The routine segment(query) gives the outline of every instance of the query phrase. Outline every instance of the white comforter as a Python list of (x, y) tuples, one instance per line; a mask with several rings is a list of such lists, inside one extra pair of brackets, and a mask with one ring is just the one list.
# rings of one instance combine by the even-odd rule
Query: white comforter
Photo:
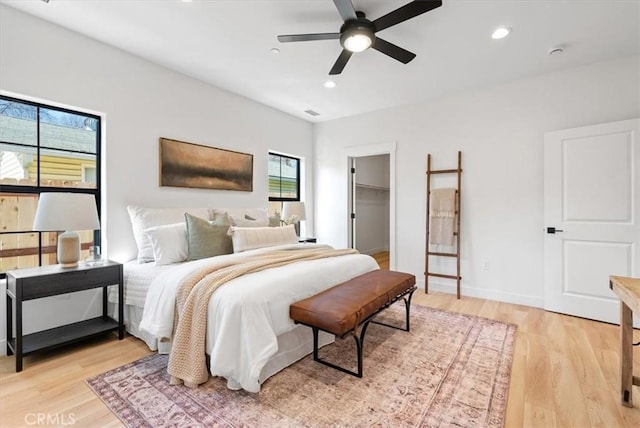
[[(378, 269), (377, 263), (369, 255), (353, 254), (310, 261), (303, 261), (242, 276), (231, 281), (219, 288), (213, 295), (209, 303), (206, 350), (210, 357), (210, 371), (212, 375), (226, 377), (230, 389), (242, 388), (251, 392), (258, 392), (260, 388), (259, 379), (260, 372), (271, 356), (277, 353), (277, 336), (293, 330), (295, 325), (289, 317), (289, 307), (291, 303), (315, 294), (332, 286), (372, 270)], [(178, 283), (186, 275), (211, 260), (204, 259), (178, 265), (163, 272), (153, 281), (147, 295), (140, 329), (158, 338), (168, 338), (172, 336), (175, 299)], [(329, 246), (309, 243), (274, 247), (218, 257), (237, 258), (269, 251), (273, 249), (291, 249)]]

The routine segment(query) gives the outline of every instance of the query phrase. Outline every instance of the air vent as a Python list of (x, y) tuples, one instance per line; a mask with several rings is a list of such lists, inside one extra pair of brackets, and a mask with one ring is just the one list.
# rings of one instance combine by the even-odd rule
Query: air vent
[(317, 116), (321, 115), (317, 112), (309, 109), (304, 112), (312, 116)]

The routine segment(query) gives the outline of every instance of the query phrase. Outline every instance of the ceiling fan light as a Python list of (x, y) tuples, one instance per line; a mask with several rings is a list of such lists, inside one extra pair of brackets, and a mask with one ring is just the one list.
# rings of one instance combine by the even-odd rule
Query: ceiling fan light
[(371, 47), (375, 39), (373, 24), (367, 21), (348, 21), (342, 26), (341, 31), (340, 42), (343, 48), (351, 52), (361, 52)]
[(344, 48), (352, 52), (361, 52), (367, 49), (371, 46), (373, 41), (367, 34), (360, 33), (355, 33), (344, 38), (343, 44)]

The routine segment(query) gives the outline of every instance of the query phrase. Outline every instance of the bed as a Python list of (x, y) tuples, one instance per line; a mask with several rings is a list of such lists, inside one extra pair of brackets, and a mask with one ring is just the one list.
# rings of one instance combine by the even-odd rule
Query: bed
[[(244, 389), (250, 392), (258, 392), (266, 379), (313, 351), (312, 333), (308, 327), (296, 325), (289, 317), (289, 304), (379, 267), (374, 259), (364, 254), (350, 254), (315, 260), (301, 261), (244, 275), (229, 281), (214, 292), (207, 306), (206, 352), (211, 375), (225, 377), (229, 389)], [(153, 350), (168, 352), (171, 345), (166, 339), (172, 337), (176, 291), (181, 279), (213, 261), (235, 261), (275, 251), (293, 252), (331, 247), (320, 244), (304, 243), (273, 245), (191, 261), (167, 264), (130, 262), (125, 264), (124, 272), (125, 290), (125, 323), (129, 332), (144, 341)], [(324, 333), (320, 338), (321, 347), (332, 342), (333, 336)], [(113, 291), (109, 298), (114, 302), (116, 297)], [(173, 220), (164, 218), (165, 223)]]

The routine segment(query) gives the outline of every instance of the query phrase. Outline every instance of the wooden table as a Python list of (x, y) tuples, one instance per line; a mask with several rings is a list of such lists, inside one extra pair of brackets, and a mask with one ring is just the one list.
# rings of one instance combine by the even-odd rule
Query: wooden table
[(621, 371), (621, 403), (626, 406), (633, 407), (632, 398), (632, 391), (633, 385), (640, 386), (640, 378), (633, 375), (633, 313), (640, 315), (640, 278), (633, 278), (610, 276), (610, 288), (617, 294), (621, 301), (621, 318), (620, 322), (621, 340), (620, 373)]

